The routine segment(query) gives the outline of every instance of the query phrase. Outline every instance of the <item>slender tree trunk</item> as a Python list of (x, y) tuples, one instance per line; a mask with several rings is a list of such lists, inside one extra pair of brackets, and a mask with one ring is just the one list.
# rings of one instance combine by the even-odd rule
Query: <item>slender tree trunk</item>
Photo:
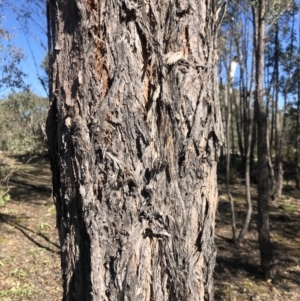
[(243, 105), (242, 103), (238, 103), (238, 100), (236, 96), (235, 101), (235, 105), (237, 109), (236, 112), (236, 120), (237, 133), (240, 157), (243, 159), (245, 156), (245, 146), (243, 134), (244, 123), (243, 120), (244, 120), (243, 113)]
[[(280, 139), (281, 143), (286, 142), (287, 142), (287, 139), (283, 137), (287, 134), (286, 128), (287, 120), (286, 116), (286, 112), (288, 100), (288, 93), (290, 89), (292, 82), (292, 77), (288, 77), (285, 83), (283, 94), (284, 98), (283, 119), (282, 126), (282, 130)], [(295, 37), (294, 33), (295, 19), (295, 15), (293, 12), (292, 19), (292, 25), (290, 29), (290, 35), (289, 52), (288, 52), (290, 59), (287, 65), (287, 67), (289, 71), (293, 70), (294, 64), (293, 60), (294, 46), (294, 41)], [(291, 147), (286, 147), (285, 150), (285, 156), (289, 161), (290, 159), (290, 153)], [(288, 175), (287, 182), (287, 186), (289, 183), (290, 175), (289, 177)], [(298, 79), (298, 83), (299, 85), (299, 81)]]
[[(271, 107), (271, 122), (270, 126), (268, 126), (268, 122), (267, 120), (266, 123), (267, 138), (266, 145), (266, 155), (268, 164), (269, 172), (270, 184), (269, 186), (270, 194), (273, 195), (273, 193), (275, 185), (275, 175), (272, 160), (272, 147), (273, 143), (274, 121), (274, 96), (272, 97), (270, 96), (271, 92), (271, 82), (273, 82), (273, 79), (269, 80), (269, 74), (268, 77), (267, 75), (268, 81), (264, 75), (262, 78), (265, 78), (265, 82), (266, 92), (263, 93), (266, 97), (265, 114), (268, 121), (269, 112), (270, 110), (270, 103), (272, 104)], [(274, 76), (274, 71), (272, 76), (273, 78)], [(268, 67), (267, 70), (268, 72)]]
[(257, 144), (258, 166), (258, 226), (259, 244), (261, 259), (261, 265), (265, 279), (272, 278), (275, 274), (273, 254), (273, 248), (270, 237), (269, 228), (269, 210), (268, 206), (269, 196), (269, 181), (268, 158), (268, 153), (267, 116), (263, 98), (264, 97), (263, 80), (264, 62), (265, 40), (265, 11), (266, 3), (263, 1), (259, 1), (255, 7), (253, 7), (254, 25), (254, 41), (256, 64), (256, 75), (255, 79), (256, 83), (256, 95), (255, 104), (257, 127)]
[[(298, 80), (298, 88), (297, 111), (296, 115), (297, 113), (296, 119), (297, 117), (296, 126), (296, 132), (295, 147), (294, 162), (296, 170), (296, 187), (299, 191), (300, 187), (300, 177), (299, 158), (299, 150), (300, 132), (300, 83)], [(299, 79), (300, 77), (300, 71), (298, 71), (299, 73)]]
[(232, 236), (232, 240), (235, 245), (236, 241), (236, 222), (235, 213), (234, 200), (230, 192), (230, 180), (231, 158), (231, 154), (234, 154), (231, 151), (231, 145), (233, 142), (233, 129), (231, 120), (232, 114), (233, 87), (234, 78), (235, 70), (235, 65), (236, 61), (231, 57), (232, 49), (232, 40), (230, 40), (230, 52), (229, 65), (225, 66), (227, 73), (227, 83), (225, 86), (225, 94), (224, 98), (225, 108), (226, 140), (226, 192), (230, 203), (231, 215)]
[(230, 135), (232, 131), (231, 128), (231, 110), (232, 94), (230, 93), (232, 90), (230, 86), (231, 86), (231, 84), (230, 79), (229, 81), (225, 88), (225, 93), (226, 115), (226, 192), (230, 203), (231, 215), (232, 237), (233, 242), (235, 245), (236, 241), (236, 222), (235, 213), (234, 200), (230, 192), (230, 166), (231, 160), (230, 139)]
[(236, 98), (236, 106), (239, 107), (239, 113), (237, 113), (237, 122), (236, 122), (239, 147), (240, 151), (241, 159), (244, 166), (245, 160), (245, 155), (247, 147), (247, 139), (248, 135), (246, 134), (247, 128), (245, 120), (247, 118), (246, 115), (247, 89), (247, 71), (246, 73), (247, 67), (247, 60), (248, 54), (247, 47), (244, 46), (247, 44), (247, 36), (245, 33), (245, 28), (247, 28), (247, 21), (245, 21), (244, 25), (241, 29), (239, 36), (235, 37), (235, 41), (237, 53), (239, 60), (240, 69), (239, 90), (239, 103)]
[[(298, 63), (299, 61), (298, 70), (298, 83), (297, 104), (297, 108), (296, 115), (297, 113), (296, 120), (296, 130), (295, 149), (294, 162), (296, 170), (296, 187), (299, 191), (300, 187), (300, 176), (299, 157), (299, 152), (300, 132), (300, 55), (299, 53)], [(300, 25), (299, 27), (299, 38), (300, 36)]]
[(275, 106), (274, 104), (275, 110), (274, 114), (275, 120), (275, 146), (276, 146), (275, 150), (276, 154), (275, 167), (275, 182), (273, 190), (273, 194), (272, 199), (276, 199), (277, 197), (281, 197), (282, 193), (283, 181), (282, 155), (282, 133), (281, 135), (282, 128), (279, 113), (278, 103), (279, 99), (279, 46), (280, 48), (279, 41), (279, 30), (278, 21), (275, 24), (275, 50), (274, 61), (275, 83)]
[(245, 118), (247, 118), (246, 123), (246, 129), (247, 137), (245, 137), (246, 152), (245, 157), (245, 181), (246, 195), (247, 211), (243, 226), (239, 234), (237, 243), (240, 244), (244, 239), (249, 227), (251, 219), (252, 213), (251, 187), (251, 183), (250, 179), (251, 173), (251, 168), (250, 164), (251, 156), (252, 134), (253, 128), (253, 113), (252, 105), (253, 93), (252, 89), (254, 76), (255, 60), (255, 53), (253, 50), (252, 57), (251, 76), (250, 80), (249, 99), (248, 101), (244, 101), (247, 103), (245, 110)]
[[(232, 122), (230, 122), (230, 128), (231, 126), (230, 134), (231, 134), (229, 138), (231, 138), (231, 154), (232, 154), (234, 159), (232, 160), (235, 160), (234, 156), (236, 152), (235, 147), (234, 127), (234, 123)], [(232, 104), (233, 98), (235, 96), (231, 95), (230, 106), (230, 111), (231, 117), (229, 118), (232, 118), (233, 114), (232, 114), (234, 110), (233, 109), (233, 102)], [(236, 108), (235, 109), (236, 111)]]
[[(269, 175), (270, 182), (269, 187), (269, 193), (272, 197), (275, 187), (275, 174), (273, 165), (272, 160), (272, 153), (271, 149), (269, 135), (270, 137), (270, 131), (268, 128), (268, 121), (266, 121), (267, 125), (267, 130), (266, 128), (267, 134), (266, 151), (267, 163), (268, 161)], [(268, 116), (268, 114), (266, 111), (266, 116)]]
[(46, 2), (46, 6), (47, 24), (47, 48), (48, 46), (47, 53), (48, 61), (49, 71), (47, 75), (48, 77), (48, 89), (47, 94), (48, 92), (48, 98), (51, 94), (52, 92), (52, 73), (50, 69), (50, 66), (52, 66), (53, 56), (53, 51), (52, 53), (53, 48), (52, 41), (53, 40), (52, 36), (53, 30), (52, 32), (51, 14), (53, 13), (52, 8), (52, 4), (51, 6), (50, 0), (47, 0)]
[(252, 171), (255, 164), (254, 163), (255, 153), (255, 149), (257, 149), (257, 132), (256, 117), (255, 110), (254, 113), (254, 120), (252, 130), (252, 140), (251, 147), (250, 164), (250, 168)]
[(216, 174), (218, 145), (223, 141), (215, 65), (216, 49), (217, 16), (214, 1), (175, 1), (87, 0), (53, 0), (53, 13), (50, 17), (56, 22), (53, 38), (54, 54), (51, 107), (47, 124), (61, 252), (64, 301), (117, 300), (213, 300), (213, 271), (215, 263), (214, 224), (217, 201), (217, 189)]
[[(265, 69), (267, 74), (265, 77), (266, 78), (265, 83), (267, 99), (267, 105), (266, 103), (267, 112), (267, 116), (271, 115), (270, 121), (269, 132), (269, 139), (268, 139), (270, 150), (272, 150), (273, 146), (275, 121), (275, 95), (274, 90), (276, 89), (272, 89), (272, 85), (276, 79), (275, 78), (275, 67), (274, 65), (273, 67), (273, 71), (271, 79), (270, 80), (269, 67)], [(271, 114), (269, 114), (270, 102), (271, 104)], [(275, 56), (271, 58), (273, 59), (274, 62), (275, 60)], [(275, 66), (275, 62), (274, 63)]]

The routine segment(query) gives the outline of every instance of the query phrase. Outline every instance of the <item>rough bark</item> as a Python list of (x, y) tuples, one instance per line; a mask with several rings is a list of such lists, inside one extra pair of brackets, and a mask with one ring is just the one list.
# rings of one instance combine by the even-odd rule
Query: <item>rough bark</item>
[(52, 19), (55, 25), (53, 34), (54, 56), (51, 107), (47, 126), (53, 175), (54, 195), (57, 211), (57, 223), (61, 247), (64, 300), (148, 300), (213, 300), (213, 271), (215, 263), (214, 224), (217, 196), (216, 169), (218, 144), (223, 141), (215, 70), (217, 18), (214, 1), (180, 1), (80, 0), (52, 0)]
[(269, 184), (268, 155), (268, 142), (267, 117), (266, 108), (264, 104), (263, 74), (264, 68), (265, 33), (265, 21), (266, 3), (263, 1), (259, 1), (255, 7), (253, 7), (254, 25), (254, 41), (256, 65), (256, 74), (255, 79), (256, 87), (255, 114), (257, 125), (257, 133), (258, 179), (258, 226), (259, 244), (261, 260), (261, 265), (263, 272), (263, 274), (266, 279), (273, 278), (275, 273), (274, 264), (273, 248), (270, 237), (269, 224), (269, 210), (268, 206), (269, 196)]

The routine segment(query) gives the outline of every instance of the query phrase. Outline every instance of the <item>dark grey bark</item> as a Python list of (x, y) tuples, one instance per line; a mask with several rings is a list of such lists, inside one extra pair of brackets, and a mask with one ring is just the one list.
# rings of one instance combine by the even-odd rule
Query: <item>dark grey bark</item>
[(57, 211), (57, 223), (61, 247), (64, 300), (213, 300), (213, 271), (215, 263), (214, 224), (217, 199), (216, 167), (218, 145), (223, 141), (215, 67), (216, 53), (216, 36), (219, 18), (213, 1), (173, 1), (87, 0), (52, 0), (51, 20), (54, 25), (53, 34), (54, 55), (51, 105), (47, 126), (53, 176), (54, 195)]
[(257, 151), (258, 161), (257, 165), (258, 171), (257, 178), (258, 176), (258, 226), (259, 244), (261, 260), (261, 265), (265, 279), (273, 278), (275, 271), (273, 248), (270, 237), (269, 222), (269, 210), (268, 206), (269, 198), (269, 175), (268, 162), (269, 158), (268, 153), (268, 142), (267, 119), (267, 113), (263, 98), (264, 96), (263, 82), (264, 62), (265, 38), (265, 23), (266, 3), (263, 1), (259, 1), (255, 7), (253, 7), (254, 27), (254, 45), (255, 49), (256, 71), (255, 81), (256, 85), (255, 110), (255, 115), (257, 126)]

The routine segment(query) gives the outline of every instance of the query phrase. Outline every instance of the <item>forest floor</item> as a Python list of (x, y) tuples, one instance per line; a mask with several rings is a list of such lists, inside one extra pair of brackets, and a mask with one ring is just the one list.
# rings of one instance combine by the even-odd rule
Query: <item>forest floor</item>
[(3, 165), (16, 169), (10, 178), (10, 192), (11, 200), (6, 203), (4, 207), (0, 207), (0, 301), (24, 300), (45, 301), (57, 301), (62, 299), (62, 295), (59, 250), (57, 230), (55, 226), (55, 209), (53, 201), (51, 197), (51, 173), (47, 159), (31, 160), (29, 164), (24, 164), (23, 160), (19, 160), (5, 157), (0, 153), (0, 161)]
[[(25, 164), (23, 158), (6, 158), (0, 152), (0, 164), (16, 169), (10, 178), (10, 192), (11, 200), (6, 203), (4, 207), (0, 207), (0, 301), (52, 301), (61, 300), (62, 293), (60, 267), (59, 249), (55, 217), (55, 209), (51, 196), (51, 174), (48, 162), (45, 158), (36, 158)], [(216, 243), (218, 251), (215, 273), (215, 301), (233, 301), (262, 300), (279, 301), (284, 300), (293, 301), (300, 300), (300, 194), (290, 186), (285, 186), (284, 196), (270, 204), (270, 218), (271, 236), (275, 249), (275, 256), (278, 261), (278, 276), (271, 283), (262, 279), (259, 267), (259, 256), (255, 218), (256, 210), (256, 199), (253, 200), (254, 212), (249, 232), (240, 248), (233, 245), (231, 239), (230, 207), (225, 195), (225, 187), (220, 180), (219, 189), (220, 198), (216, 222)], [(242, 179), (237, 179), (231, 187), (231, 191), (234, 198), (237, 215), (237, 225), (240, 230), (246, 212), (245, 191)], [(253, 187), (253, 196), (255, 197), (255, 187)]]
[[(238, 301), (250, 300), (257, 301), (261, 300), (270, 301), (280, 301), (284, 300), (293, 301), (300, 301), (300, 192), (295, 189), (294, 186), (285, 184), (282, 197), (270, 203), (270, 226), (271, 240), (273, 244), (277, 271), (277, 275), (275, 279), (266, 281), (262, 278), (262, 274), (260, 268), (260, 260), (256, 219), (257, 209), (256, 188), (255, 184), (251, 187), (252, 191), (253, 214), (248, 232), (242, 244), (238, 247), (232, 243), (232, 233), (230, 204), (226, 197), (226, 187), (219, 178), (219, 201), (218, 210), (216, 218), (216, 235), (215, 240), (217, 248), (217, 261), (215, 269), (215, 300)], [(241, 229), (246, 213), (245, 185), (243, 179), (236, 179), (230, 187), (230, 191), (234, 199), (238, 234)]]

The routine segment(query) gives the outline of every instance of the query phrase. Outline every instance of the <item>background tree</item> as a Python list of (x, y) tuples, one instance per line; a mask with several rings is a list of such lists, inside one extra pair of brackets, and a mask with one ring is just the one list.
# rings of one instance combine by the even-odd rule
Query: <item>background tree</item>
[[(233, 92), (238, 96), (231, 99), (232, 115), (232, 123), (237, 125), (232, 127), (231, 150), (231, 157), (236, 158), (234, 145), (238, 145), (238, 155), (245, 168), (239, 168), (237, 163), (232, 165), (241, 173), (245, 175), (247, 202), (247, 212), (243, 227), (240, 233), (238, 241), (242, 241), (249, 226), (252, 209), (250, 189), (250, 173), (258, 185), (259, 213), (259, 235), (261, 241), (263, 229), (268, 233), (268, 200), (271, 194), (273, 199), (281, 195), (283, 176), (282, 140), (286, 132), (284, 128), (286, 123), (284, 118), (285, 104), (282, 113), (281, 104), (283, 97), (287, 97), (286, 88), (282, 88), (282, 76), (286, 73), (287, 67), (290, 71), (291, 54), (289, 50), (285, 52), (284, 47), (289, 48), (294, 42), (287, 40), (290, 30), (290, 24), (293, 29), (293, 17), (298, 11), (298, 6), (295, 1), (266, 1), (264, 5), (257, 1), (235, 1), (230, 4), (222, 29), (223, 36), (228, 39), (221, 38), (219, 45), (221, 60), (225, 62), (230, 57), (238, 56), (239, 60), (239, 82), (235, 81)], [(220, 73), (223, 81), (229, 82), (228, 68), (224, 62), (225, 68)], [(252, 93), (252, 74), (255, 74), (255, 94)], [(255, 116), (253, 112), (252, 99), (255, 95)], [(272, 273), (263, 268), (266, 278)], [(294, 84), (294, 97), (297, 98), (297, 88)], [(261, 254), (263, 258), (266, 244), (261, 249)], [(291, 79), (286, 81), (291, 91)], [(299, 157), (296, 150), (293, 158)], [(263, 62), (266, 53), (267, 63)], [(270, 268), (274, 267), (273, 263), (269, 263)], [(256, 118), (252, 123), (252, 115)], [(268, 35), (263, 35), (267, 29)], [(295, 104), (295, 111), (299, 112)], [(258, 149), (253, 148), (256, 143)], [(295, 166), (299, 166), (295, 159)], [(297, 130), (297, 122), (294, 126)], [(268, 166), (264, 166), (265, 160)], [(234, 170), (230, 174), (235, 175)], [(264, 176), (262, 171), (267, 172)], [(265, 238), (270, 235), (266, 233)], [(234, 40), (234, 47), (231, 46)], [(288, 74), (288, 78), (292, 77)]]
[(215, 262), (214, 221), (217, 202), (216, 167), (218, 144), (223, 140), (222, 136), (215, 66), (216, 53), (215, 49), (218, 26), (224, 10), (218, 11), (214, 1), (184, 1), (144, 2), (140, 4), (135, 1), (52, 1), (49, 21), (52, 26), (53, 58), (51, 108), (48, 119), (48, 131), (62, 260), (64, 300), (213, 300), (213, 270)]
[(266, 2), (257, 2), (253, 7), (254, 29), (254, 41), (256, 68), (255, 83), (256, 87), (255, 94), (255, 113), (258, 130), (257, 137), (257, 155), (258, 161), (257, 165), (259, 170), (258, 175), (258, 226), (259, 244), (261, 259), (261, 266), (263, 270), (264, 277), (268, 279), (273, 277), (275, 272), (274, 267), (273, 248), (270, 237), (269, 228), (269, 211), (268, 207), (269, 195), (269, 188), (268, 151), (267, 118), (267, 114), (266, 107), (264, 103), (264, 94), (263, 83), (264, 65), (265, 35)]
[[(22, 53), (27, 55), (23, 58), (26, 63), (26, 72), (28, 76), (25, 81), (28, 86), (30, 86), (30, 90), (38, 89), (39, 92), (42, 96), (49, 92), (47, 76), (45, 76), (43, 66), (41, 66), (42, 58), (48, 51), (47, 44), (46, 0), (2, 0), (3, 6), (3, 13), (15, 21), (14, 28), (14, 32), (16, 32), (18, 38), (10, 44), (20, 44), (18, 40), (23, 42), (19, 48), (22, 49)], [(25, 70), (23, 62), (22, 67), (22, 71)], [(8, 32), (12, 32), (11, 28)], [(45, 90), (45, 92), (42, 91), (41, 88)]]
[(21, 93), (17, 93), (9, 94), (7, 97), (0, 100), (0, 147), (2, 151), (9, 151), (10, 154), (36, 154), (45, 152), (45, 138), (43, 131), (45, 121), (47, 114), (48, 104), (48, 100), (29, 92), (25, 92)]
[(25, 74), (20, 68), (19, 64), (24, 57), (23, 50), (15, 46), (11, 43), (13, 38), (13, 33), (6, 30), (3, 24), (3, 18), (5, 21), (5, 16), (1, 12), (2, 5), (0, 3), (0, 68), (1, 72), (0, 79), (0, 93), (3, 93), (8, 87), (13, 88), (19, 88), (24, 86), (23, 77), (24, 79)]

